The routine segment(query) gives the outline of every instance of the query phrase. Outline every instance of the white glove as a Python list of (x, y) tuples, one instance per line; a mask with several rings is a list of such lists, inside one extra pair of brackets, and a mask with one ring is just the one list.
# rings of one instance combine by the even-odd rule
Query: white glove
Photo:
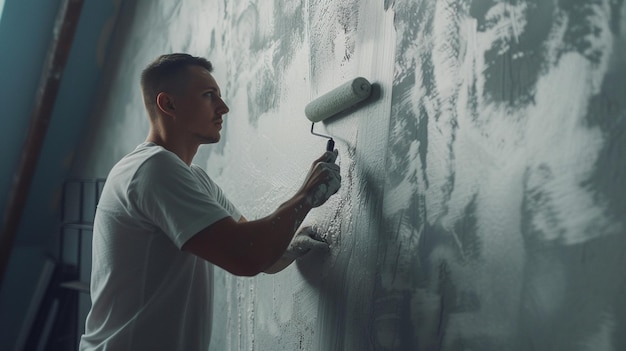
[(282, 258), (288, 259), (292, 261), (304, 255), (312, 250), (329, 250), (329, 245), (318, 233), (318, 232), (311, 227), (303, 227), (292, 240)]
[(319, 235), (317, 231), (312, 228), (307, 226), (302, 228), (294, 237), (282, 257), (270, 267), (263, 272), (271, 274), (279, 272), (288, 266), (295, 260), (313, 250), (329, 250), (329, 244)]

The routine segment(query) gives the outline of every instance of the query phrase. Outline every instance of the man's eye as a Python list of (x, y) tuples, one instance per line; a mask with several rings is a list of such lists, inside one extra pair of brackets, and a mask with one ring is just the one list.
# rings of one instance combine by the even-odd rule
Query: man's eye
[(206, 91), (205, 96), (212, 99), (214, 98), (214, 93), (212, 92), (207, 92)]

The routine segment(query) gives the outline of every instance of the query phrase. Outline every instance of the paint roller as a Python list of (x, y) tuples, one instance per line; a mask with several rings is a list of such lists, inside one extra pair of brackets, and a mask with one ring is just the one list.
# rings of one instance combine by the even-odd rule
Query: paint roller
[(341, 85), (310, 102), (305, 108), (305, 115), (312, 122), (311, 129), (311, 134), (329, 139), (327, 143), (327, 151), (334, 151), (334, 143), (333, 137), (314, 132), (314, 126), (316, 122), (319, 122), (346, 110), (351, 107), (368, 98), (371, 93), (371, 85), (368, 80), (362, 77), (357, 77)]

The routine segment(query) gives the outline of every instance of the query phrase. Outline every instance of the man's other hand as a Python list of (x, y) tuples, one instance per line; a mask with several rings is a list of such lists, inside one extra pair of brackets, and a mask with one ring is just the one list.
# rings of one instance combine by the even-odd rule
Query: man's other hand
[(329, 251), (329, 245), (319, 233), (312, 228), (307, 226), (301, 229), (292, 240), (283, 256), (277, 262), (267, 269), (266, 268), (265, 273), (273, 274), (282, 270), (291, 264), (295, 260), (312, 251)]

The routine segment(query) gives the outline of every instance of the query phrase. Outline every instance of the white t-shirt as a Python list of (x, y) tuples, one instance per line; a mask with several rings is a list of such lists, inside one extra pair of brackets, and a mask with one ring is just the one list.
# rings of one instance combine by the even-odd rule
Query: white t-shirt
[(91, 286), (92, 307), (87, 317), (85, 334), (81, 337), (80, 350), (207, 350), (210, 339), (212, 312), (212, 283), (213, 265), (196, 256), (180, 250), (184, 243), (202, 229), (229, 215), (238, 221), (242, 214), (227, 200), (221, 190), (200, 167), (187, 165), (178, 156), (152, 143), (143, 143), (114, 166), (107, 179), (98, 206), (94, 223)]

